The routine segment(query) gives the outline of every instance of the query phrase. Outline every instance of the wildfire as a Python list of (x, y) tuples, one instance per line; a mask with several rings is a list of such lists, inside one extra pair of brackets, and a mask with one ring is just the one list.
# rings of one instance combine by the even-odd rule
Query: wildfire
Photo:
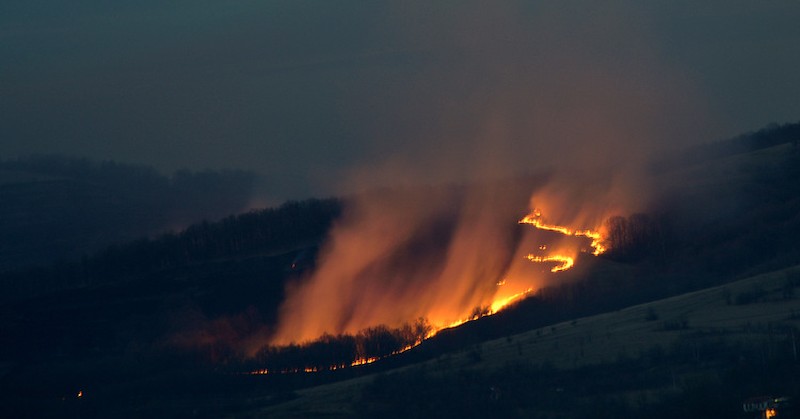
[[(367, 358), (361, 358), (356, 360), (352, 362), (350, 366), (354, 366), (352, 367), (364, 365), (376, 362), (379, 358), (375, 357), (371, 357)], [(396, 352), (399, 353), (408, 349), (404, 349), (404, 350)]]
[[(512, 293), (522, 288), (506, 290), (507, 279), (503, 278), (494, 283), (498, 287), (490, 304), (478, 306), (469, 316), (447, 323), (432, 324), (427, 334), (410, 344), (389, 354), (376, 357), (363, 356), (348, 363), (319, 367), (304, 367), (280, 370), (271, 370), (263, 369), (250, 372), (250, 374), (299, 373), (311, 373), (323, 371), (332, 371), (344, 368), (361, 366), (373, 363), (381, 359), (402, 353), (420, 345), (423, 341), (432, 337), (444, 330), (449, 329), (485, 316), (493, 315), (513, 303), (524, 298), (534, 291), (534, 287), (529, 287), (520, 292)], [(591, 240), (590, 249), (581, 250), (596, 256), (606, 251), (602, 243), (603, 236), (597, 231), (589, 229), (574, 229), (564, 226), (545, 223), (540, 210), (536, 209), (517, 222), (530, 225), (537, 229), (557, 233), (564, 236), (586, 238)], [(526, 257), (529, 261), (537, 263), (554, 263), (550, 271), (554, 273), (565, 271), (571, 268), (575, 265), (577, 251), (574, 247), (570, 249), (556, 243), (544, 243), (537, 246), (539, 254), (530, 253)]]
[(491, 306), (489, 314), (493, 314), (498, 312), (510, 304), (527, 295), (532, 292), (533, 292), (533, 288), (529, 288), (522, 292), (503, 298), (494, 301)]
[[(541, 211), (535, 208), (534, 211), (519, 221), (520, 224), (529, 224), (540, 230), (556, 232), (566, 236), (583, 237), (591, 239), (590, 247), (593, 249), (591, 253), (596, 256), (605, 252), (606, 248), (602, 243), (602, 235), (597, 231), (588, 229), (582, 230), (574, 230), (567, 227), (552, 224), (548, 224), (543, 221)], [(540, 256), (536, 256), (531, 254), (526, 257), (533, 262), (559, 262), (560, 264), (553, 268), (551, 272), (557, 272), (566, 270), (570, 268), (574, 265), (574, 258), (562, 255)], [(538, 248), (542, 250), (547, 249), (547, 246), (543, 245)]]
[(571, 268), (574, 264), (574, 258), (567, 256), (560, 255), (548, 256), (538, 256), (530, 254), (525, 257), (532, 262), (557, 262), (558, 264), (551, 269), (551, 272), (557, 272), (564, 271)]
[[(370, 364), (382, 359), (378, 357), (367, 357), (357, 359), (349, 364), (336, 364), (325, 367), (315, 367), (293, 368), (279, 370), (259, 369), (248, 372), (247, 375), (266, 375), (278, 373), (283, 374), (310, 373), (317, 373), (323, 371), (334, 371), (350, 367), (355, 367)], [(390, 356), (399, 354), (419, 345), (420, 341), (413, 345), (410, 345), (400, 350), (393, 352)]]

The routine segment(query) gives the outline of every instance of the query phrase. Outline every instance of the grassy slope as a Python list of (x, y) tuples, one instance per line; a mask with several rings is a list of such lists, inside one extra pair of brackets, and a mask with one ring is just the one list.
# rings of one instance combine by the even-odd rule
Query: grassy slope
[[(158, 412), (166, 406), (183, 409), (186, 405), (201, 412), (212, 406), (222, 406), (218, 412), (246, 411), (257, 417), (278, 417), (349, 416), (371, 411), (377, 404), (364, 397), (376, 380), (386, 379), (401, 381), (423, 369), (427, 378), (447, 380), (467, 372), (483, 377), (498, 374), (509, 368), (538, 368), (551, 365), (565, 374), (595, 364), (610, 377), (616, 374), (620, 359), (635, 357), (659, 347), (667, 351), (676, 346), (702, 348), (711, 339), (741, 340), (761, 345), (772, 340), (773, 334), (785, 324), (798, 328), (800, 299), (782, 300), (781, 287), (788, 271), (797, 272), (797, 267), (717, 287), (596, 316), (556, 324), (453, 351), (432, 360), (391, 371), (297, 391), (293, 400), (276, 404), (280, 398), (292, 399), (293, 394), (278, 394), (268, 381), (261, 383), (269, 390), (262, 392), (253, 381), (262, 377), (229, 378), (237, 387), (216, 377), (201, 377), (213, 382), (213, 388), (234, 388), (214, 399), (204, 398), (189, 390), (185, 396), (168, 395), (163, 402), (153, 402), (153, 411)], [(176, 301), (197, 301), (202, 306), (213, 306), (215, 313), (242, 306), (242, 295), (255, 296), (262, 301), (264, 271), (252, 272), (249, 265), (232, 258), (175, 273), (167, 272), (144, 283), (145, 288), (130, 286), (138, 293), (122, 292), (103, 302), (104, 309), (87, 310), (99, 314), (93, 322), (114, 324), (101, 329), (119, 331), (119, 342), (125, 344), (124, 331), (134, 330), (134, 323), (141, 322), (148, 329), (158, 330), (159, 312), (141, 303), (149, 301), (162, 309), (173, 306)], [(734, 201), (743, 183), (750, 182), (753, 175), (786, 160), (793, 152), (787, 144), (766, 149), (684, 167), (664, 175), (664, 183), (692, 188), (686, 201), (703, 198), (723, 206), (742, 204)], [(67, 299), (51, 306), (44, 298), (32, 305), (43, 314), (35, 318), (59, 317), (71, 309), (97, 304), (89, 293), (82, 292), (74, 301)], [(759, 288), (771, 290), (756, 303), (730, 306), (726, 301)], [(152, 377), (153, 387), (184, 387), (198, 379), (181, 376), (173, 382), (159, 376)], [(633, 282), (637, 271), (625, 266), (611, 266), (607, 275)], [(78, 342), (85, 336), (97, 336), (92, 326), (81, 328), (86, 334), (77, 333), (74, 328), (65, 327), (62, 333)], [(128, 408), (119, 401), (117, 388), (127, 386), (128, 382), (112, 381), (109, 400), (122, 411)], [(674, 382), (685, 383), (695, 379), (693, 368), (678, 368)], [(87, 362), (88, 368), (66, 365), (89, 376), (89, 371), (106, 369), (97, 361)], [(134, 369), (139, 368), (138, 361), (125, 352), (120, 358)], [(135, 306), (135, 316), (129, 316), (130, 324), (117, 320), (115, 315), (127, 316), (131, 309), (127, 306)], [(0, 378), (4, 377), (13, 364), (0, 364)], [(174, 290), (171, 283), (192, 283), (190, 288)], [(147, 405), (133, 396), (128, 396), (130, 405)], [(62, 347), (44, 343), (40, 346), (55, 352)], [(687, 329), (668, 326), (686, 320)], [(653, 392), (669, 393), (669, 388), (654, 388)], [(706, 216), (718, 217), (717, 211), (708, 210)], [(17, 322), (1, 318), (0, 325)], [(10, 340), (4, 343), (13, 347), (20, 345)]]
[[(468, 347), (420, 364), (403, 367), (387, 374), (391, 376), (422, 368), (430, 374), (445, 376), (471, 371), (487, 375), (518, 364), (532, 367), (551, 366), (563, 371), (575, 370), (595, 365), (613, 375), (613, 364), (623, 359), (639, 357), (655, 350), (667, 353), (677, 347), (707, 347), (714, 340), (732, 344), (758, 345), (773, 340), (774, 330), (785, 330), (785, 326), (798, 328), (800, 324), (800, 298), (783, 299), (782, 289), (790, 272), (800, 272), (800, 267), (793, 267), (740, 280), (723, 285), (595, 316), (577, 319)], [(680, 185), (679, 196), (688, 203), (686, 213), (697, 219), (698, 227), (721, 216), (734, 216), (743, 207), (749, 207), (750, 203), (741, 201), (741, 192), (757, 176), (796, 157), (796, 149), (789, 143), (758, 150), (684, 165), (656, 175), (664, 189), (669, 190), (675, 185)], [(257, 417), (296, 417), (349, 415), (361, 410), (358, 405), (370, 402), (361, 399), (365, 387), (374, 381), (377, 374), (346, 381), (298, 391), (296, 400), (250, 412)], [(736, 304), (737, 297), (752, 293), (757, 290), (767, 291), (751, 304)], [(692, 367), (672, 378), (675, 382), (692, 381)], [(700, 214), (691, 208), (704, 209)]]
[[(765, 342), (772, 339), (773, 330), (784, 330), (781, 326), (800, 327), (800, 297), (784, 298), (783, 289), (789, 273), (800, 272), (800, 266), (741, 280), (731, 283), (591, 317), (578, 319), (483, 343), (478, 346), (443, 355), (434, 360), (388, 372), (388, 376), (422, 368), (432, 374), (449, 375), (471, 370), (486, 373), (500, 371), (511, 366), (528, 365), (534, 367), (549, 365), (563, 371), (589, 366), (608, 365), (608, 374), (614, 374), (612, 364), (624, 357), (635, 357), (650, 351), (655, 347), (668, 348), (680, 342), (693, 342), (700, 348), (703, 341), (724, 335), (726, 342)], [(355, 413), (357, 403), (369, 403), (359, 398), (364, 386), (374, 381), (377, 376), (364, 376), (356, 379), (298, 391), (297, 398), (285, 403), (250, 412), (254, 417), (328, 417), (347, 416)], [(737, 297), (757, 291), (764, 291), (757, 301), (747, 304), (735, 304)], [(691, 381), (698, 371), (682, 371), (674, 379), (680, 383)], [(673, 326), (677, 322), (686, 322), (687, 327)]]

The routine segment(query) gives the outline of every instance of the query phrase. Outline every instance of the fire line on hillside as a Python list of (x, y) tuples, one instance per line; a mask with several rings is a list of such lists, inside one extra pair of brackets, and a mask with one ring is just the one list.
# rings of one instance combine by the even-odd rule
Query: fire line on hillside
[[(511, 304), (524, 298), (535, 290), (532, 287), (508, 296), (497, 296), (486, 309), (474, 313), (470, 316), (456, 321), (444, 326), (433, 326), (425, 336), (402, 348), (382, 357), (365, 357), (354, 359), (351, 363), (332, 365), (326, 368), (312, 367), (294, 368), (278, 370), (260, 369), (249, 372), (249, 374), (256, 375), (279, 373), (310, 373), (324, 371), (331, 371), (374, 363), (379, 360), (405, 352), (419, 345), (443, 330), (449, 329), (479, 318), (495, 314)], [(519, 224), (532, 225), (535, 229), (554, 233), (569, 237), (582, 237), (590, 240), (589, 248), (580, 250), (598, 256), (607, 250), (603, 243), (605, 237), (598, 231), (589, 229), (579, 230), (559, 225), (546, 223), (539, 209), (534, 209), (531, 213), (518, 221)], [(575, 257), (557, 250), (553, 253), (547, 252), (548, 246), (544, 244), (538, 246), (541, 254), (530, 253), (525, 257), (530, 261), (536, 263), (555, 263), (549, 272), (556, 273), (566, 271), (575, 266)], [(506, 281), (502, 280), (495, 284), (499, 287), (505, 285)]]

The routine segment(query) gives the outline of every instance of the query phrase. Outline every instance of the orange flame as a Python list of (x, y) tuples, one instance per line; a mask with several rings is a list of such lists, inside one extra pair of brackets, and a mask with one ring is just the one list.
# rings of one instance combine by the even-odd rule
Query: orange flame
[(491, 304), (490, 309), (489, 315), (494, 314), (498, 312), (512, 303), (518, 300), (523, 298), (532, 292), (533, 292), (533, 288), (529, 288), (522, 292), (512, 295), (508, 297), (502, 298), (496, 300)]
[[(506, 285), (507, 278), (501, 278), (493, 284), (498, 287), (504, 287), (502, 291), (498, 288), (494, 291), (486, 291), (492, 293), (488, 304), (482, 302), (469, 316), (452, 321), (441, 321), (441, 313), (428, 312), (425, 317), (432, 320), (435, 318), (441, 322), (432, 321), (430, 332), (423, 338), (386, 356), (393, 356), (411, 349), (444, 330), (449, 329), (479, 318), (497, 313), (515, 302), (524, 298), (534, 291), (532, 284), (525, 279), (521, 283), (516, 281), (513, 272), (508, 278), (510, 285)], [(534, 226), (537, 230), (550, 231), (564, 236), (586, 238), (590, 240), (590, 249), (582, 250), (597, 256), (606, 250), (602, 243), (603, 237), (600, 232), (590, 229), (575, 229), (565, 226), (547, 223), (542, 216), (542, 212), (537, 208), (517, 222)], [(525, 257), (530, 261), (537, 263), (555, 263), (550, 271), (554, 273), (565, 271), (573, 267), (576, 262), (575, 254), (570, 254), (574, 248), (570, 249), (553, 243), (537, 245), (538, 250), (544, 254), (529, 254)], [(383, 357), (364, 357), (355, 359), (348, 364), (334, 365), (322, 368), (312, 367), (276, 371), (260, 370), (253, 371), (249, 374), (290, 373), (313, 372), (353, 367), (374, 363)], [(460, 272), (456, 270), (454, 277), (464, 277), (461, 275), (469, 275), (471, 271), (462, 269)], [(349, 238), (357, 238), (361, 235), (351, 234)], [(454, 243), (473, 242), (469, 240), (458, 241)], [(463, 256), (458, 252), (454, 251), (450, 254)], [(308, 301), (320, 299), (312, 297)]]
[[(542, 219), (542, 215), (540, 209), (534, 209), (534, 211), (518, 222), (521, 224), (529, 224), (540, 230), (551, 231), (559, 233), (566, 236), (585, 237), (591, 239), (590, 247), (593, 249), (591, 253), (596, 256), (605, 252), (606, 248), (602, 243), (602, 235), (597, 231), (588, 229), (582, 230), (573, 230), (568, 227), (550, 224), (546, 224)], [(540, 257), (532, 255), (528, 255), (528, 259), (534, 262), (559, 262), (562, 264), (553, 268), (551, 272), (557, 272), (569, 269), (574, 265), (574, 259), (567, 256), (555, 255), (544, 257)], [(547, 246), (539, 246), (543, 251)]]
[(558, 272), (567, 270), (574, 266), (574, 258), (567, 256), (560, 255), (546, 256), (538, 256), (531, 254), (527, 255), (527, 259), (533, 262), (558, 262), (558, 265), (554, 266), (551, 270), (551, 272)]
[(364, 365), (376, 362), (379, 358), (375, 357), (371, 357), (367, 358), (362, 358), (354, 360), (351, 364), (352, 367)]

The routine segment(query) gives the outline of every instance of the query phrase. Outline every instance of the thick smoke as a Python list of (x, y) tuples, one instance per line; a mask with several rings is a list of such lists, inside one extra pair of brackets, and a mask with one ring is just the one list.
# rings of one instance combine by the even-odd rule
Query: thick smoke
[(513, 253), (517, 232), (515, 221), (520, 205), (525, 205), (521, 194), (512, 191), (487, 188), (469, 193), (460, 188), (421, 188), (408, 191), (395, 190), (363, 195), (351, 201), (344, 217), (333, 230), (321, 254), (321, 262), (312, 277), (288, 290), (289, 297), (282, 309), (282, 321), (273, 341), (277, 344), (312, 339), (324, 333), (354, 333), (364, 328), (381, 324), (396, 326), (423, 316), (438, 325), (454, 322), (474, 308), (483, 305), (492, 298), (496, 284), (506, 268)]
[[(423, 316), (439, 327), (464, 318), (477, 307), (485, 307), (496, 299), (539, 286), (557, 276), (534, 269), (524, 256), (536, 245), (516, 222), (534, 208), (541, 209), (550, 222), (581, 228), (598, 228), (609, 215), (635, 212), (648, 202), (648, 190), (642, 169), (651, 154), (685, 140), (684, 135), (704, 112), (691, 89), (650, 43), (643, 18), (632, 5), (625, 10), (600, 6), (591, 10), (557, 3), (528, 4), (460, 3), (456, 13), (438, 3), (421, 2), (377, 23), (395, 29), (397, 46), (423, 48), (431, 57), (416, 76), (399, 80), (397, 88), (382, 92), (360, 91), (363, 107), (356, 110), (366, 123), (362, 135), (373, 137), (378, 144), (394, 144), (380, 161), (365, 163), (340, 185), (342, 191), (356, 192), (322, 250), (318, 268), (309, 278), (290, 286), (272, 344), (307, 341), (326, 333), (349, 333), (380, 324), (396, 326)], [(574, 256), (583, 245), (573, 239), (552, 242)], [(458, 188), (408, 186), (455, 181), (474, 186)], [(527, 173), (528, 184), (502, 180), (517, 173)], [(396, 187), (379, 193), (362, 192), (381, 186)], [(366, 70), (360, 75), (368, 79), (376, 75)], [(674, 121), (690, 121), (689, 126)]]

